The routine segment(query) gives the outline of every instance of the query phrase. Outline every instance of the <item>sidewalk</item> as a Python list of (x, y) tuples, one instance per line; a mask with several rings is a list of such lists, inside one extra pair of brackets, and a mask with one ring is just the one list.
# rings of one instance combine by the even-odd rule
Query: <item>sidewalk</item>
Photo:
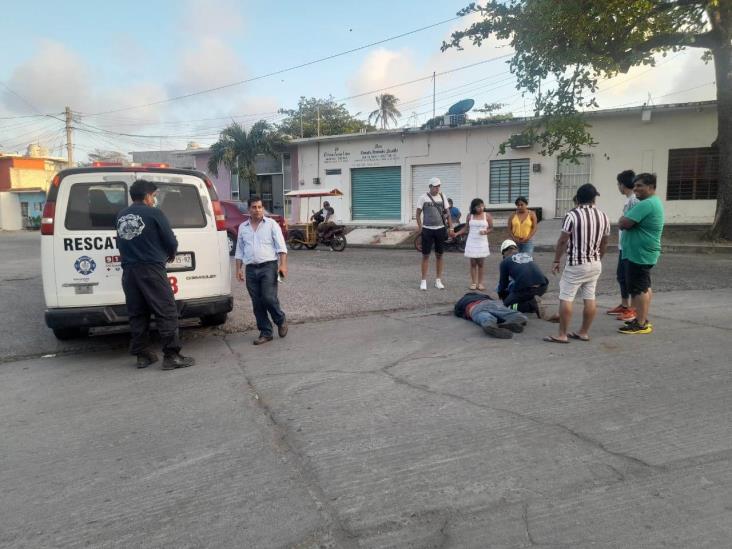
[[(392, 228), (356, 228), (351, 230), (347, 236), (349, 246), (356, 247), (370, 247), (406, 249), (415, 247), (413, 243), (417, 233), (417, 226), (396, 226)], [(732, 254), (732, 242), (726, 243), (717, 243), (705, 242), (693, 237), (679, 238), (679, 233), (682, 229), (674, 227), (673, 231), (667, 231), (662, 240), (663, 253), (717, 253)], [(539, 229), (534, 237), (535, 251), (540, 252), (547, 252), (554, 251), (557, 239), (561, 231), (562, 219), (545, 219), (539, 225)], [(495, 228), (489, 237), (492, 249), (497, 249), (503, 240), (510, 237), (505, 227), (500, 226)], [(609, 251), (617, 251), (617, 228), (613, 227), (608, 248)]]

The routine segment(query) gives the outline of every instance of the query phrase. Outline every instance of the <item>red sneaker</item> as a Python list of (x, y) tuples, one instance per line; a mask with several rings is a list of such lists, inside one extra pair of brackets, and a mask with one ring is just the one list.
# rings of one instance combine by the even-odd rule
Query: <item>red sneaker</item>
[(617, 315), (617, 319), (621, 321), (625, 321), (626, 322), (635, 320), (636, 316), (636, 311), (631, 308), (626, 308), (624, 311)]
[(622, 304), (608, 310), (607, 313), (609, 315), (616, 315), (622, 313), (628, 309)]

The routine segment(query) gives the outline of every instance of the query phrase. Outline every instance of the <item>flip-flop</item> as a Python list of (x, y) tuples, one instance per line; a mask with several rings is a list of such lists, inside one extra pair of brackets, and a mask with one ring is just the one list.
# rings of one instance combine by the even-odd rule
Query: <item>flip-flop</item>
[(469, 287), (469, 289), (473, 290), (477, 289), (477, 285), (475, 284), (470, 284)]
[(587, 336), (583, 337), (576, 333), (577, 332), (571, 332), (573, 333), (568, 333), (568, 338), (569, 338), (585, 342), (589, 342), (591, 337)]
[(484, 285), (480, 284), (477, 287), (477, 289), (481, 291), (485, 291), (486, 289), (486, 287)]
[(562, 340), (557, 338), (553, 336), (547, 336), (543, 338), (543, 342), (547, 342), (561, 344), (567, 344), (570, 342), (567, 340)]

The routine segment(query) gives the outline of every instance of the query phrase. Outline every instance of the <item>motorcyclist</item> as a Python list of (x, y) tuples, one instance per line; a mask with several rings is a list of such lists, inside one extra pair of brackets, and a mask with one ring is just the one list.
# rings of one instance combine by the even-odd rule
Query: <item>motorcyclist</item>
[(336, 225), (332, 219), (334, 215), (334, 208), (331, 207), (328, 201), (324, 201), (322, 209), (312, 215), (311, 219), (315, 222), (319, 237), (326, 238), (330, 232)]

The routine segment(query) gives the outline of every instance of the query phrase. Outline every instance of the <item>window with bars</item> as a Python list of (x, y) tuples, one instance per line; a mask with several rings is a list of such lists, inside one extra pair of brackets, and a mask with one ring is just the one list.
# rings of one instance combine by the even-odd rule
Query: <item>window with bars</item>
[(675, 149), (669, 150), (669, 159), (667, 191), (667, 200), (686, 200), (717, 199), (719, 172), (719, 151), (714, 148), (691, 148), (689, 149)]
[(520, 196), (528, 196), (529, 192), (529, 183), (530, 163), (529, 159), (512, 159), (508, 160), (492, 160), (490, 163), (490, 181), (489, 202), (493, 204), (496, 203), (512, 203)]

